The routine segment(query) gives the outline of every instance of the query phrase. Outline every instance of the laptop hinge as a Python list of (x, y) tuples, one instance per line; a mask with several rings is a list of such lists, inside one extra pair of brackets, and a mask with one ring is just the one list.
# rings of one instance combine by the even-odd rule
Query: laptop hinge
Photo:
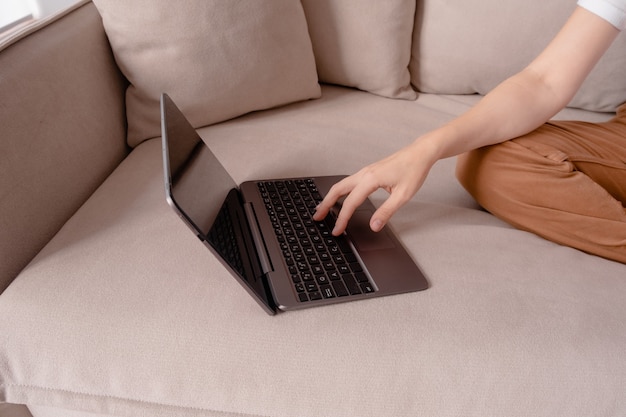
[(259, 229), (258, 223), (254, 209), (250, 202), (246, 202), (243, 206), (255, 246), (256, 247), (263, 275), (274, 270), (268, 255), (266, 246)]

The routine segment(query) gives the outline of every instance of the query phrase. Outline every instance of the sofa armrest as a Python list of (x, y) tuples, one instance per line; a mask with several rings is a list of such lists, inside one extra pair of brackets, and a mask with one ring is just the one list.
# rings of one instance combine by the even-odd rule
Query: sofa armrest
[(124, 101), (126, 82), (118, 71), (97, 10), (91, 2), (81, 2), (77, 6), (16, 33), (0, 42), (0, 124), (2, 131), (0, 138), (0, 291), (4, 289), (129, 152), (125, 146), (126, 127)]
[(4, 403), (0, 403), (0, 417), (33, 417), (29, 410), (25, 405), (21, 405)]

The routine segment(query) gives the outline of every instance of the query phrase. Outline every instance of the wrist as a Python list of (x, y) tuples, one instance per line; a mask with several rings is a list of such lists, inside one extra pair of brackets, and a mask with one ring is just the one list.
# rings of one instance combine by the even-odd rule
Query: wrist
[(452, 129), (447, 126), (443, 127), (427, 133), (417, 138), (411, 146), (412, 150), (418, 157), (426, 162), (431, 166), (435, 164), (439, 160), (455, 155), (451, 154), (450, 145), (454, 141), (450, 139), (452, 135)]

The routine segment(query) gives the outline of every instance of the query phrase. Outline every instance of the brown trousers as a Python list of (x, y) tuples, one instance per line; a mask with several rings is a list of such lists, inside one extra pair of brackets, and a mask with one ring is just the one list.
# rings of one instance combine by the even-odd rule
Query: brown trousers
[(524, 136), (500, 144), (477, 149), (459, 157), (457, 165), (457, 178), (482, 207), (518, 228), (532, 232), (552, 241), (626, 264), (626, 104), (618, 110), (616, 117), (606, 123), (591, 123), (571, 121), (551, 122)]

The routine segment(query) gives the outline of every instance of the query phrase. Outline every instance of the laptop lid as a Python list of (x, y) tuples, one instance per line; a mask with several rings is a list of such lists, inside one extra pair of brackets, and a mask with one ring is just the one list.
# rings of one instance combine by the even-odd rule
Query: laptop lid
[(164, 93), (161, 100), (162, 148), (167, 202), (203, 243), (211, 249), (246, 289), (268, 313), (273, 314), (277, 311), (267, 283), (260, 269), (259, 262), (235, 182), (223, 166), (202, 140), (169, 96)]

